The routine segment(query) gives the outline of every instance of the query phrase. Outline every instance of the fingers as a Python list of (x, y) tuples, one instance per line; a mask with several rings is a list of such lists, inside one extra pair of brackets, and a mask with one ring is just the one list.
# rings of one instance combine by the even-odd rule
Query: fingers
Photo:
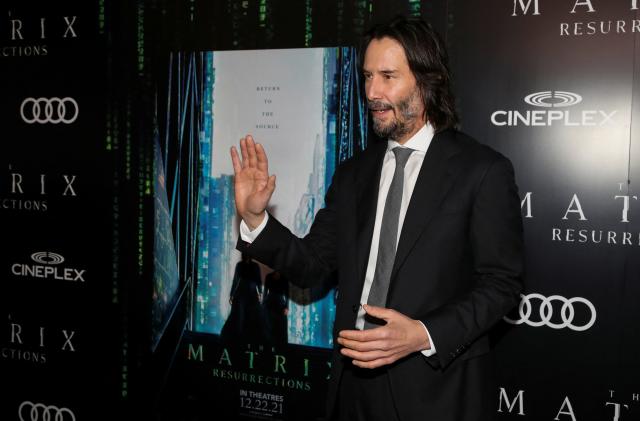
[(242, 156), (242, 168), (243, 168), (247, 167), (249, 162), (247, 146), (247, 142), (246, 138), (242, 138), (240, 141), (241, 152)]
[(394, 317), (397, 313), (394, 310), (382, 307), (372, 306), (373, 305), (364, 304), (363, 307), (367, 314), (379, 319), (387, 321)]
[(396, 354), (368, 361), (357, 360), (355, 359), (351, 362), (355, 365), (361, 368), (366, 368), (371, 369), (376, 368), (394, 363), (396, 361), (404, 356), (402, 353), (396, 353)]
[(257, 166), (257, 161), (256, 144), (252, 137), (248, 134), (246, 137), (246, 142), (249, 162), (249, 166), (252, 168), (256, 168)]
[(235, 147), (231, 147), (231, 157), (235, 176), (236, 175), (241, 171), (242, 167), (242, 165), (239, 158), (238, 153)]
[[(248, 135), (240, 140), (240, 146), (242, 159), (241, 163), (238, 159), (241, 168), (256, 168), (265, 173), (268, 173), (268, 161), (266, 153), (263, 146), (260, 144), (255, 142), (251, 135)], [(234, 171), (236, 169), (234, 161)], [(233, 158), (233, 151), (232, 153), (232, 160)]]
[(362, 352), (347, 348), (342, 348), (340, 351), (342, 355), (343, 355), (356, 361), (360, 361), (365, 362), (372, 361), (388, 357), (389, 353), (386, 351), (377, 350), (371, 351)]
[(373, 331), (379, 329), (377, 328), (373, 329), (365, 330), (343, 330), (338, 333), (339, 339), (342, 338), (357, 341), (366, 341), (380, 339), (382, 339), (375, 334), (375, 332), (372, 334)]
[(344, 330), (339, 332), (339, 338), (342, 338), (361, 342), (370, 341), (380, 340), (388, 338), (389, 333), (389, 329), (385, 326), (381, 326), (376, 328), (364, 330)]
[(256, 144), (257, 168), (264, 173), (268, 173), (268, 160), (263, 146), (259, 143)]
[(392, 348), (391, 342), (387, 340), (383, 340), (365, 341), (364, 342), (351, 340), (350, 339), (338, 338), (338, 343), (344, 347), (357, 351), (371, 351), (378, 350), (387, 351)]

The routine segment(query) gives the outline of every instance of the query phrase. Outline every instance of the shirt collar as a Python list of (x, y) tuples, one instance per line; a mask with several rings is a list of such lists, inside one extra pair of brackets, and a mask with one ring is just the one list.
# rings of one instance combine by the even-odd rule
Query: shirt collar
[(426, 153), (429, 146), (434, 135), (434, 130), (432, 126), (428, 121), (422, 128), (411, 137), (408, 141), (401, 145), (397, 142), (392, 140), (388, 140), (387, 147), (387, 152), (392, 150), (394, 147), (398, 146), (410, 148), (420, 152)]

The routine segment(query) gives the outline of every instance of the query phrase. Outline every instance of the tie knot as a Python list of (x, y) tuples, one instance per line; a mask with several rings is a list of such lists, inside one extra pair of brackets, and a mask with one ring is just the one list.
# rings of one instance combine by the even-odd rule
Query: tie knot
[(396, 162), (396, 167), (400, 167), (403, 168), (406, 164), (409, 157), (414, 150), (410, 148), (402, 147), (396, 147), (392, 149), (392, 150), (395, 156)]

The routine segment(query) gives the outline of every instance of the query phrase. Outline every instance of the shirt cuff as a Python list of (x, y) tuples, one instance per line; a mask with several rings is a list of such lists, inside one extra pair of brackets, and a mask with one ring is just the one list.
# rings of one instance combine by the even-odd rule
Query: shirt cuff
[(266, 226), (269, 216), (267, 212), (265, 212), (265, 216), (261, 224), (252, 231), (250, 229), (246, 223), (241, 219), (240, 226), (240, 235), (242, 240), (248, 243), (252, 242), (256, 239)]
[(424, 350), (420, 351), (425, 357), (429, 357), (435, 354), (436, 352), (435, 344), (433, 342), (428, 330), (424, 324), (420, 320), (420, 322), (425, 329), (425, 330), (427, 334), (430, 345), (430, 349)]

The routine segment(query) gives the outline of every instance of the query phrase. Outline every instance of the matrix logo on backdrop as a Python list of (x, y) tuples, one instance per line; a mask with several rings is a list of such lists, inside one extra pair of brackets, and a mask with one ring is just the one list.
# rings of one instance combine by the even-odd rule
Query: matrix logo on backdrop
[(616, 124), (613, 118), (618, 110), (609, 111), (599, 110), (572, 110), (568, 108), (582, 103), (582, 95), (565, 91), (542, 91), (529, 94), (524, 97), (524, 102), (530, 105), (542, 109), (532, 109), (524, 111), (514, 110), (499, 110), (492, 113), (491, 118), (491, 123), (496, 126), (552, 126), (556, 125), (569, 126), (603, 126)]
[[(533, 327), (540, 327), (545, 326), (554, 329), (560, 329), (567, 328), (574, 331), (584, 331), (592, 327), (596, 320), (596, 310), (593, 304), (588, 300), (582, 297), (574, 297), (568, 299), (559, 295), (554, 295), (547, 297), (537, 293), (532, 293), (525, 295), (521, 294), (521, 300), (518, 307), (519, 319), (513, 319), (505, 316), (504, 320), (509, 323), (515, 325), (519, 325), (523, 323)], [(534, 314), (533, 309), (537, 304), (538, 308), (538, 315)], [(554, 307), (554, 302), (563, 305)], [(580, 314), (576, 319), (576, 313)], [(559, 319), (560, 322), (553, 321)], [(577, 320), (583, 320), (579, 323)]]
[(78, 282), (85, 282), (84, 275), (87, 270), (58, 266), (65, 261), (64, 257), (58, 254), (50, 252), (36, 252), (31, 255), (31, 259), (37, 264), (30, 264), (16, 263), (11, 266), (11, 271), (13, 275), (21, 277), (44, 279), (51, 279)]
[[(640, 33), (640, 19), (633, 19), (623, 18), (614, 20), (596, 20), (596, 19), (584, 21), (562, 22), (559, 25), (559, 32), (560, 36), (585, 36), (634, 33)], [(529, 15), (536, 16), (542, 15), (542, 8), (543, 0), (513, 0), (513, 6), (511, 16), (516, 17)], [(565, 0), (567, 6), (568, 14), (572, 16), (597, 16), (597, 11), (594, 6), (592, 0)], [(632, 11), (639, 10), (640, 0), (623, 0), (629, 5), (630, 15), (634, 16)], [(558, 3), (560, 0), (545, 0), (550, 2)], [(601, 4), (614, 3), (612, 2), (601, 2)]]
[[(37, 326), (20, 322), (13, 319), (11, 314), (9, 314), (7, 323), (0, 328), (0, 358), (15, 361), (20, 361), (25, 363), (44, 364), (49, 360), (49, 356), (48, 352), (59, 353), (76, 353), (75, 342), (76, 330), (66, 329), (60, 329), (52, 328), (48, 322), (46, 326)], [(4, 339), (8, 342), (3, 343)]]
[[(551, 228), (551, 241), (578, 244), (594, 244), (614, 246), (640, 246), (640, 232), (632, 232), (626, 230), (633, 218), (637, 217), (639, 197), (625, 192), (627, 183), (623, 182), (618, 185), (619, 192), (610, 196), (601, 197), (600, 200), (611, 200), (618, 204), (620, 211), (617, 215), (612, 215), (617, 223), (622, 224), (623, 230), (599, 229), (590, 222), (590, 204), (584, 205), (577, 193), (567, 198), (566, 205), (563, 205), (557, 213), (562, 225)], [(526, 192), (522, 198), (521, 203), (522, 216), (525, 221), (535, 217), (537, 212), (533, 192)]]
[(61, 123), (66, 124), (70, 124), (76, 121), (79, 113), (79, 108), (78, 104), (74, 99), (69, 97), (61, 98), (56, 97), (48, 98), (41, 97), (37, 98), (30, 97), (23, 100), (20, 106), (19, 112), (23, 121), (28, 124), (48, 124), (57, 124)]
[(0, 182), (0, 210), (12, 210), (32, 212), (46, 212), (49, 208), (49, 200), (54, 197), (73, 198), (77, 197), (76, 184), (76, 175), (63, 174), (60, 176), (53, 176), (46, 174), (28, 174), (15, 170), (9, 164), (9, 171), (4, 183)]
[[(48, 40), (69, 40), (79, 38), (76, 26), (78, 17), (74, 16), (41, 17), (23, 16), (10, 10), (3, 14), (4, 18), (0, 19), (0, 59), (7, 57), (24, 57), (47, 56), (49, 52)], [(3, 45), (5, 43), (10, 45)]]
[(20, 421), (75, 421), (76, 419), (75, 414), (68, 408), (64, 407), (60, 408), (54, 405), (48, 405), (40, 403), (36, 403), (29, 401), (23, 401), (18, 408), (18, 416)]
[[(614, 421), (621, 421), (637, 419), (635, 416), (640, 408), (640, 394), (635, 392), (629, 393), (615, 393), (615, 390), (609, 389), (601, 404), (605, 409), (608, 414), (606, 418), (598, 418), (599, 420)], [(500, 386), (498, 396), (499, 402), (497, 412), (502, 413), (523, 416), (527, 415), (525, 409), (525, 389), (520, 389), (515, 392)], [(540, 418), (546, 420), (563, 420), (580, 421), (586, 418), (578, 418), (568, 395), (566, 395), (562, 400), (558, 399), (555, 407), (551, 406), (546, 407), (550, 410), (548, 417)], [(537, 391), (547, 397), (548, 391), (544, 389)], [(585, 414), (584, 408), (578, 408), (578, 414)], [(540, 402), (537, 398), (534, 402)], [(619, 395), (614, 398), (614, 394)]]

